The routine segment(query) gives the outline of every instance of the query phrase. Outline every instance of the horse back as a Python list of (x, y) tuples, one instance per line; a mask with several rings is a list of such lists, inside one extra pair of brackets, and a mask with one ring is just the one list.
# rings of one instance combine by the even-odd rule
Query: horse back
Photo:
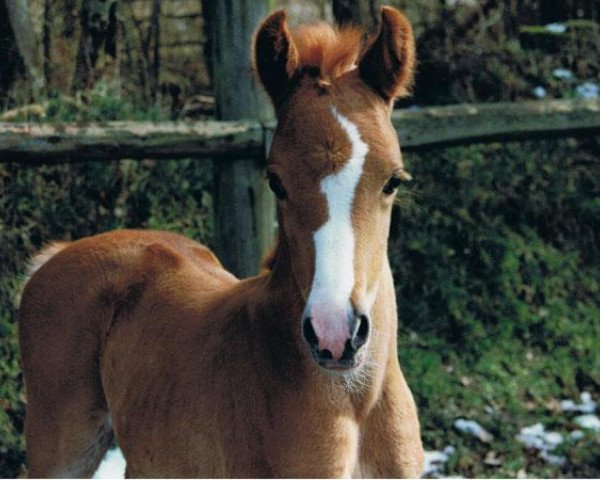
[(71, 337), (76, 344), (87, 341), (98, 349), (114, 323), (135, 310), (144, 299), (155, 300), (163, 297), (165, 301), (189, 303), (186, 296), (198, 303), (209, 302), (215, 294), (237, 283), (237, 279), (223, 268), (216, 257), (207, 247), (179, 235), (167, 232), (123, 230), (86, 238), (67, 244), (52, 244), (31, 260), (32, 275), (24, 288), (21, 299), (19, 319), (23, 358), (26, 370), (29, 356), (39, 350), (45, 358), (68, 347)]
[[(72, 471), (81, 476), (86, 473), (78, 463), (56, 466), (47, 471), (55, 456), (46, 446), (54, 444), (52, 438), (60, 438), (65, 451), (60, 453), (59, 458), (83, 458), (97, 442), (98, 428), (109, 431), (121, 422), (113, 416), (126, 415), (127, 410), (118, 404), (128, 395), (122, 391), (131, 388), (151, 392), (150, 384), (172, 373), (158, 369), (160, 357), (175, 358), (184, 338), (202, 334), (221, 322), (213, 315), (205, 315), (229, 288), (238, 284), (237, 279), (225, 270), (211, 251), (202, 245), (173, 233), (123, 230), (91, 237), (67, 244), (52, 244), (32, 260), (32, 276), (25, 286), (21, 299), (19, 324), (22, 359), (28, 402), (27, 430), (29, 466), (38, 476), (61, 475)], [(115, 372), (128, 382), (116, 381)], [(84, 466), (92, 465), (95, 459), (90, 459)]]

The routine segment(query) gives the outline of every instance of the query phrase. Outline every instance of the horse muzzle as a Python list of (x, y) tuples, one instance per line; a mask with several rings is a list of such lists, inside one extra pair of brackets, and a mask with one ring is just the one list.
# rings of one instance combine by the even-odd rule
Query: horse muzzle
[(302, 334), (308, 345), (312, 355), (319, 366), (332, 371), (347, 371), (359, 367), (364, 359), (363, 347), (367, 344), (371, 328), (370, 320), (367, 315), (352, 308), (342, 307), (330, 304), (318, 304), (307, 308), (302, 321)]

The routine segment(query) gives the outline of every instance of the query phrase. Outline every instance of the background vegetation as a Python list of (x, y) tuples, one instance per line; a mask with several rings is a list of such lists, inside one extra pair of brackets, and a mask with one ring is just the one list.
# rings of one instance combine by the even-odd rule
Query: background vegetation
[[(459, 148), (408, 157), (418, 183), (403, 203), (394, 226), (391, 249), (403, 328), (400, 334), (399, 356), (421, 409), (426, 442), (429, 448), (459, 447), (449, 466), (453, 474), (515, 477), (519, 470), (533, 476), (599, 476), (600, 454), (598, 437), (592, 435), (563, 446), (568, 461), (563, 468), (550, 467), (534, 455), (526, 455), (522, 445), (514, 440), (520, 428), (541, 422), (548, 428), (565, 434), (576, 427), (559, 409), (559, 399), (578, 398), (581, 391), (598, 393), (600, 378), (600, 273), (598, 254), (600, 168), (597, 163), (599, 145), (596, 139), (585, 147), (575, 142), (494, 145), (486, 147)], [(456, 418), (474, 419), (495, 436), (490, 444), (467, 438), (453, 427)]]
[[(559, 401), (589, 391), (597, 401), (600, 388), (600, 138), (589, 138), (455, 148), (405, 155), (415, 182), (401, 191), (391, 227), (390, 256), (395, 273), (401, 321), (399, 356), (420, 408), (425, 443), (428, 450), (454, 445), (447, 474), (470, 476), (600, 476), (600, 437), (588, 430), (582, 438), (567, 440), (556, 453), (567, 457), (563, 466), (552, 465), (514, 439), (520, 428), (540, 422), (548, 428), (565, 434), (576, 428), (571, 417), (560, 410)], [(24, 462), (22, 432), (25, 407), (17, 344), (16, 301), (28, 257), (49, 240), (76, 238), (122, 227), (169, 229), (212, 244), (212, 176), (209, 162), (181, 161), (124, 161), (24, 166), (9, 162), (0, 163), (0, 476), (17, 476)], [(505, 1), (432, 1), (395, 3), (407, 10), (418, 38), (420, 65), (415, 96), (403, 106), (525, 99), (543, 96), (569, 99), (583, 94), (580, 86), (598, 84), (600, 51), (599, 2)], [(36, 94), (24, 79), (25, 68), (15, 60), (16, 73), (0, 96), (3, 108), (14, 120), (73, 121), (178, 118), (210, 114), (210, 82), (200, 55), (205, 39), (181, 40), (195, 45), (192, 81), (184, 80), (168, 59), (178, 52), (164, 45), (161, 74), (153, 88), (152, 40), (114, 59), (104, 51), (87, 89), (71, 92), (79, 26), (60, 14), (60, 4), (50, 7), (48, 34), (55, 46), (44, 93)], [(297, 20), (332, 15), (328, 2), (284, 2)], [(124, 22), (139, 22), (135, 35), (148, 40), (152, 2), (131, 2), (134, 9)], [(453, 428), (457, 418), (475, 419), (494, 436), (486, 443)], [(543, 25), (562, 21), (564, 33), (552, 33)], [(191, 17), (201, 26), (200, 1)], [(31, 2), (38, 17), (44, 18), (44, 6)], [(41, 109), (24, 108), (34, 103)]]

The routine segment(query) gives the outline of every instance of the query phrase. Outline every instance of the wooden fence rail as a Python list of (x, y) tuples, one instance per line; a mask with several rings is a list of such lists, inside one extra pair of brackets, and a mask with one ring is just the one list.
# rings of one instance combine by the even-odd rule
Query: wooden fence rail
[[(275, 127), (274, 123), (263, 125), (255, 121), (201, 121), (189, 123), (112, 122), (88, 124), (44, 124), (0, 123), (0, 162), (13, 161), (28, 163), (33, 162), (70, 162), (74, 161), (155, 158), (213, 158), (224, 161), (242, 158), (264, 158), (267, 141)], [(403, 149), (419, 149), (486, 142), (537, 139), (600, 134), (600, 100), (555, 100), (530, 102), (465, 105), (394, 111), (393, 118)]]

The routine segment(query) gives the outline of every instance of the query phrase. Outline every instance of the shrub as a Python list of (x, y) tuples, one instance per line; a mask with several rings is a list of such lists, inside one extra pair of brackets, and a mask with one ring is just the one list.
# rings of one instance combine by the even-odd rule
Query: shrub
[[(408, 156), (407, 161), (417, 183), (399, 194), (401, 207), (394, 220), (390, 251), (395, 274), (402, 324), (399, 355), (420, 408), (426, 445), (441, 448), (449, 442), (462, 448), (463, 462), (455, 462), (456, 474), (481, 475), (487, 446), (471, 444), (451, 428), (457, 417), (472, 416), (497, 435), (496, 451), (504, 451), (503, 471), (491, 466), (483, 474), (513, 476), (527, 464), (522, 450), (513, 437), (527, 422), (556, 421), (551, 402), (564, 397), (577, 398), (581, 390), (597, 392), (600, 384), (600, 357), (596, 351), (600, 341), (600, 203), (600, 165), (595, 161), (599, 148), (598, 139), (579, 145), (574, 141), (557, 141), (450, 149)], [(532, 467), (535, 475), (547, 475), (543, 462)], [(465, 457), (467, 451), (478, 452), (482, 458), (475, 460)], [(599, 475), (599, 470), (592, 468), (584, 474)], [(555, 467), (549, 473), (558, 476), (561, 472)]]

